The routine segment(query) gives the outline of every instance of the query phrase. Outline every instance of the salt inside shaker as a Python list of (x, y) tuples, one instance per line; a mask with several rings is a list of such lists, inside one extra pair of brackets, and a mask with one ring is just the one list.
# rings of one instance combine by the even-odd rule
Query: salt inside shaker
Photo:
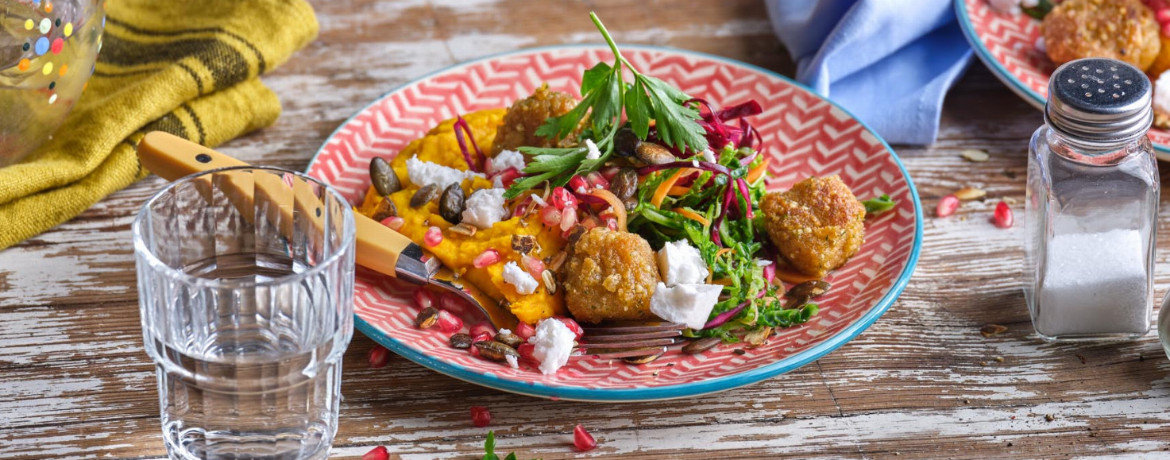
[(1025, 218), (1027, 222), (1025, 294), (1034, 328), (1044, 340), (1082, 340), (1135, 339), (1149, 332), (1153, 300), (1153, 257), (1160, 184), (1153, 148), (1146, 134), (1152, 122), (1151, 83), (1141, 70), (1114, 59), (1090, 58), (1069, 62), (1057, 69), (1050, 78), (1044, 124), (1034, 132), (1030, 144)]

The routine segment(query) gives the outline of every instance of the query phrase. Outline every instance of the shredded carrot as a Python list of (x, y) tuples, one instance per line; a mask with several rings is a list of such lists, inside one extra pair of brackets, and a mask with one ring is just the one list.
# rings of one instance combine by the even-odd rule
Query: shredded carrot
[(670, 176), (662, 183), (658, 187), (652, 197), (651, 203), (656, 207), (660, 207), (663, 200), (671, 188), (688, 169), (686, 168), (680, 168), (675, 173)]
[(686, 208), (678, 208), (674, 210), (674, 211), (683, 216), (700, 223), (705, 227), (710, 224), (709, 220), (704, 217), (696, 212)]
[(727, 286), (733, 285), (733, 281), (729, 278), (724, 278), (722, 279), (714, 280), (709, 283), (710, 284), (717, 284)]
[(764, 157), (760, 164), (755, 167), (748, 172), (745, 178), (749, 184), (755, 182), (766, 172), (770, 157)]
[(792, 270), (778, 267), (775, 272), (775, 278), (790, 283), (796, 284), (819, 279), (821, 278), (806, 275)]
[(669, 196), (681, 196), (687, 194), (691, 190), (690, 187), (676, 186), (671, 186), (667, 194)]
[(627, 216), (625, 207), (620, 199), (610, 191), (603, 189), (592, 189), (590, 194), (606, 201), (610, 206), (617, 220), (617, 225), (619, 230), (623, 231), (627, 231)]

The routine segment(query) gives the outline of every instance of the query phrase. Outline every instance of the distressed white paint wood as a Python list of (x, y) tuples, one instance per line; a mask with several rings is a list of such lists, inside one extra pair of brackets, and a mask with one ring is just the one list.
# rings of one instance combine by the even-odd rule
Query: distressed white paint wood
[[(468, 405), (489, 406), (500, 451), (518, 450), (522, 457), (573, 458), (570, 433), (575, 423), (585, 424), (601, 442), (594, 456), (756, 458), (774, 456), (834, 458), (1156, 458), (1170, 455), (1170, 365), (1154, 336), (1128, 344), (1081, 346), (1043, 344), (1032, 335), (1020, 288), (1021, 229), (998, 230), (987, 221), (994, 203), (1002, 196), (1022, 200), (1026, 142), (1042, 117), (975, 63), (948, 98), (939, 141), (931, 148), (898, 148), (930, 212), (939, 197), (969, 184), (989, 191), (987, 203), (967, 203), (952, 219), (927, 219), (921, 264), (902, 298), (867, 332), (830, 355), (797, 371), (747, 388), (687, 400), (618, 405), (554, 402), (500, 393), (446, 378), (396, 357), (386, 369), (368, 369), (364, 356), (373, 343), (359, 334), (346, 356), (338, 456), (357, 457), (378, 444), (407, 459), (470, 458), (480, 451), (486, 430), (470, 426)], [(162, 183), (151, 177), (104, 200), (78, 218), (0, 254), (0, 458), (159, 458), (162, 454), (153, 369), (142, 348), (128, 226), (139, 204)], [(718, 54), (792, 74), (794, 65), (772, 35), (761, 3), (748, 0), (727, 2), (663, 1), (535, 2), (476, 0), (345, 1), (316, 2), (322, 37), (264, 80), (283, 98), (284, 114), (275, 126), (221, 147), (246, 161), (301, 169), (329, 133), (351, 114), (396, 85), (455, 62), (526, 46), (599, 41), (585, 15), (595, 8), (619, 41), (666, 45)], [(1158, 299), (1170, 284), (1170, 250), (1158, 255)], [(993, 158), (982, 164), (967, 163), (957, 155), (966, 148), (986, 149)], [(1009, 332), (985, 339), (977, 331), (988, 322), (1008, 325)], [(1170, 217), (1162, 217), (1160, 246), (1170, 249)]]

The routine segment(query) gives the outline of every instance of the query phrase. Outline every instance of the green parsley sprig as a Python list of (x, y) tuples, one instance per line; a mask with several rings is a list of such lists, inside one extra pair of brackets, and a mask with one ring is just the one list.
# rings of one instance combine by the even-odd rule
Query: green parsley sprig
[[(565, 185), (573, 175), (586, 173), (598, 169), (612, 154), (614, 146), (613, 139), (621, 124), (623, 112), (632, 130), (643, 141), (648, 137), (651, 119), (655, 122), (658, 138), (665, 144), (680, 150), (697, 152), (707, 148), (705, 130), (696, 122), (701, 118), (698, 109), (687, 104), (692, 97), (661, 80), (641, 73), (625, 58), (597, 15), (591, 11), (589, 16), (613, 52), (615, 61), (611, 64), (601, 62), (584, 72), (580, 88), (583, 98), (573, 109), (561, 116), (549, 118), (534, 134), (551, 139), (563, 138), (574, 132), (588, 115), (590, 137), (602, 155), (595, 159), (587, 159), (588, 149), (584, 144), (570, 148), (552, 148), (520, 147), (519, 151), (533, 158), (523, 172), (531, 175), (515, 182), (505, 194), (505, 198), (515, 198), (525, 191), (547, 181), (554, 186)], [(635, 77), (632, 83), (626, 82), (623, 69), (627, 70)]]

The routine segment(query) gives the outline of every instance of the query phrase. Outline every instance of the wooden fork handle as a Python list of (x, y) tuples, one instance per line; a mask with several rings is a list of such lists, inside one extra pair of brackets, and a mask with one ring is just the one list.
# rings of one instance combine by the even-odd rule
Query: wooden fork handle
[[(248, 166), (247, 163), (162, 131), (154, 131), (146, 135), (137, 147), (137, 154), (143, 167), (170, 182), (194, 173), (225, 167)], [(420, 259), (423, 253), (409, 238), (365, 216), (355, 212), (356, 235), (355, 250), (356, 263), (384, 274), (397, 277), (400, 272), (411, 275), (412, 281), (422, 281), (418, 277), (430, 277)], [(258, 183), (253, 187), (242, 187), (245, 191), (255, 189), (263, 192), (267, 186), (279, 186), (279, 184)], [(269, 196), (281, 195), (269, 192)], [(255, 198), (248, 196), (249, 203)], [(298, 193), (298, 202), (303, 198)]]

